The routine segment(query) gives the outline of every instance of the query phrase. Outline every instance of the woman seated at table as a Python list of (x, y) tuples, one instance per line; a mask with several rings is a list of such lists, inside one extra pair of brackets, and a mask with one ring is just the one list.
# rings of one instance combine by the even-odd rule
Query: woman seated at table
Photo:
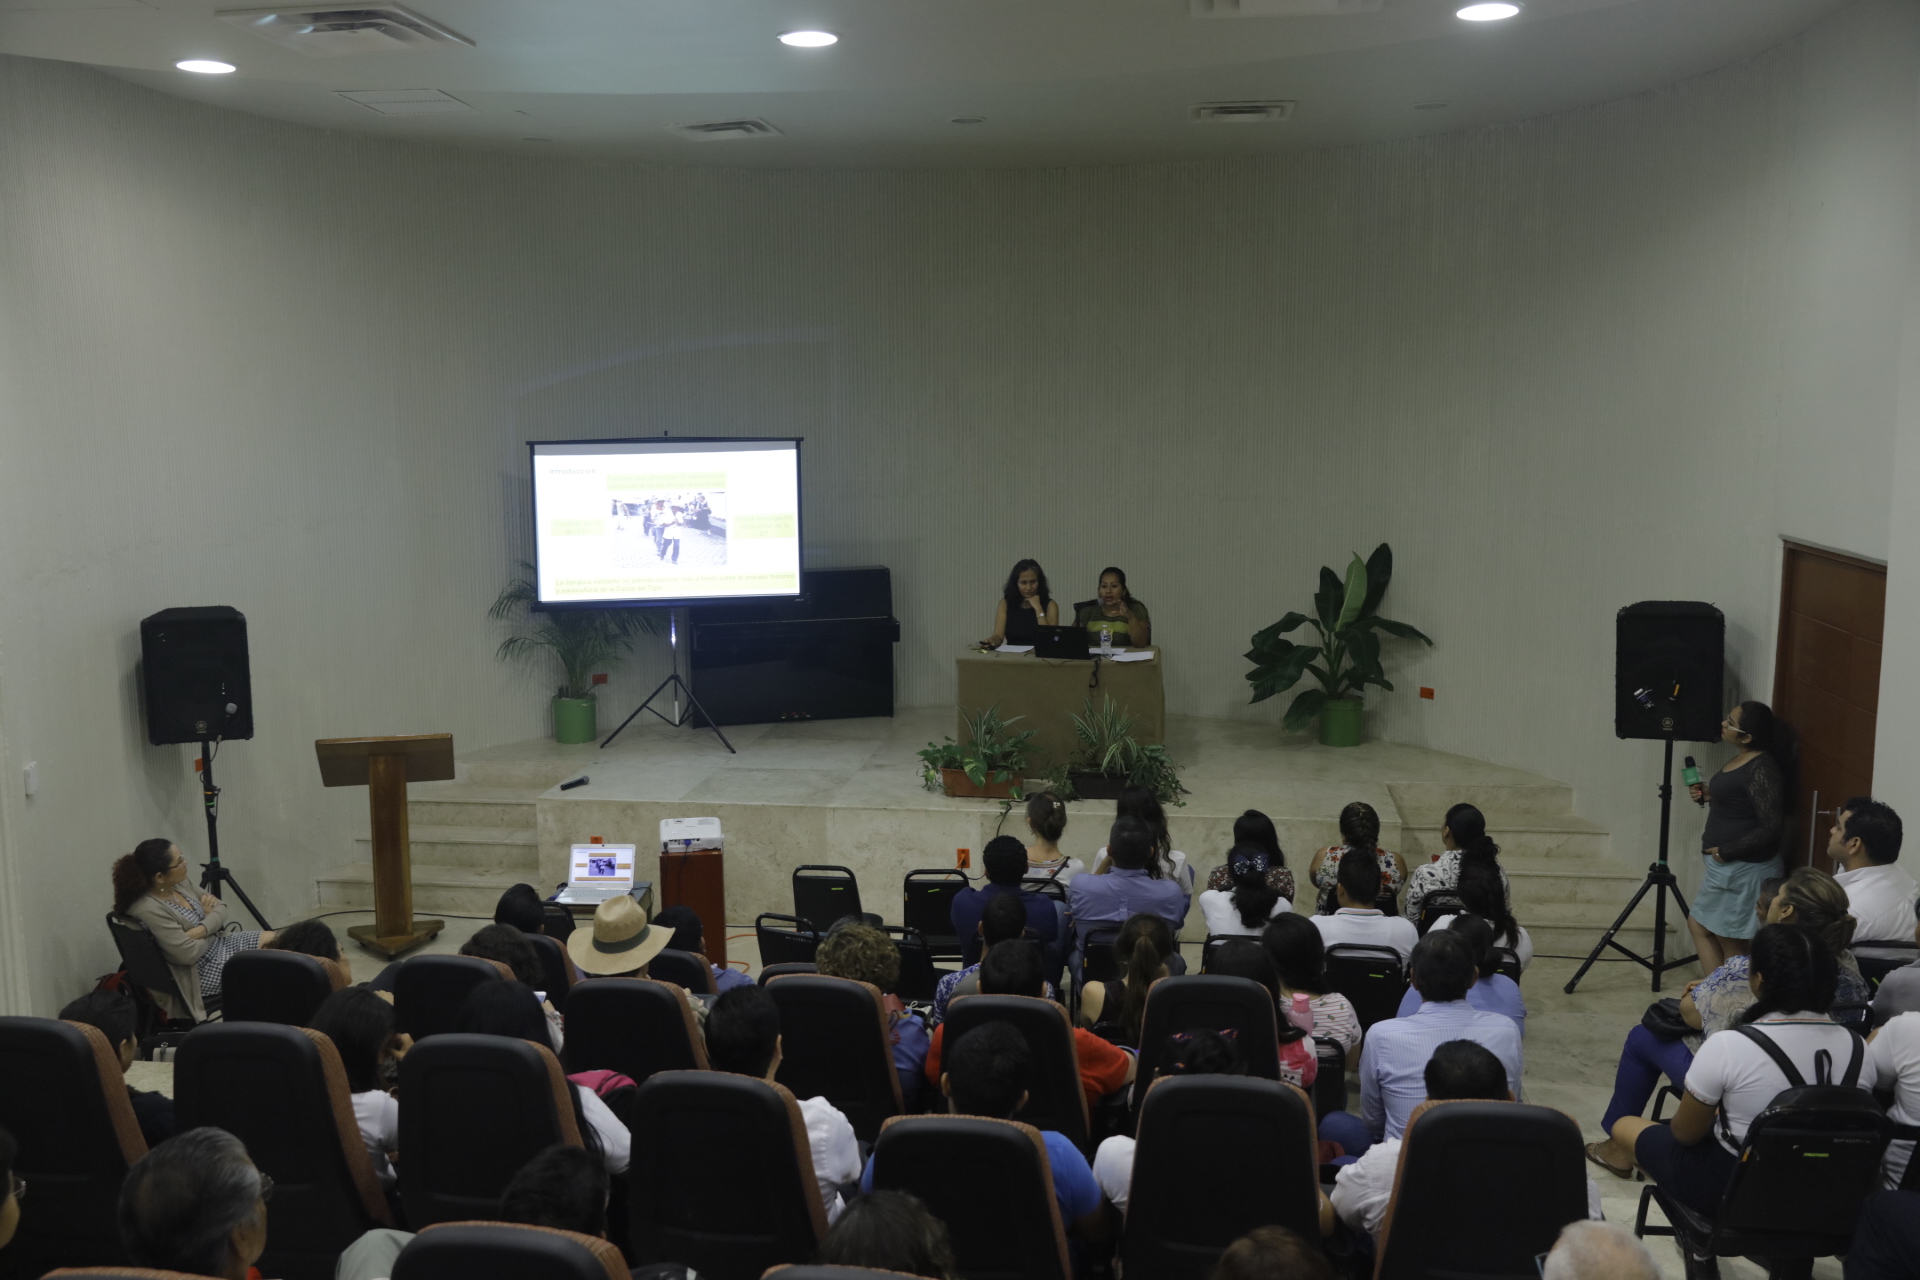
[(1040, 565), (1034, 559), (1023, 559), (1014, 566), (1004, 586), (1002, 601), (997, 604), (994, 633), (981, 644), (986, 648), (996, 648), (1003, 644), (1032, 645), (1037, 641), (1037, 626), (1058, 626), (1058, 605), (1051, 598), (1046, 578)]
[(1149, 646), (1151, 642), (1151, 625), (1147, 607), (1129, 594), (1125, 572), (1116, 567), (1109, 567), (1101, 571), (1096, 599), (1080, 607), (1074, 624), (1089, 631), (1091, 644), (1098, 645), (1103, 630), (1109, 630), (1115, 646), (1136, 648)]

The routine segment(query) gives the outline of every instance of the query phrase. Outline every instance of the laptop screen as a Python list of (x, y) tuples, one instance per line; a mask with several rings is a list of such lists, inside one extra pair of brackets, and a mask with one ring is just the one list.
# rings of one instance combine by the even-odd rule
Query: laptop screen
[(584, 887), (616, 889), (630, 887), (634, 878), (635, 845), (577, 844), (572, 846), (570, 884)]

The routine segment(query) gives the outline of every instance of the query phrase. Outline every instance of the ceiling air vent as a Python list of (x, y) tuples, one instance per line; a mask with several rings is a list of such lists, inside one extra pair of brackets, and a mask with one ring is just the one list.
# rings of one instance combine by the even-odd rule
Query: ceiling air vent
[(292, 9), (258, 9), (220, 12), (218, 18), (265, 38), (313, 57), (349, 56), (371, 53), (420, 51), (440, 47), (472, 47), (474, 42), (400, 5), (364, 1), (360, 3), (324, 4)]
[(473, 111), (470, 105), (438, 90), (421, 89), (416, 90), (360, 91), (336, 91), (337, 95), (383, 115), (398, 116)]
[(1224, 102), (1195, 104), (1190, 109), (1190, 122), (1202, 124), (1244, 124), (1281, 122), (1289, 119), (1295, 105), (1294, 101), (1270, 100), (1262, 101)]
[(1241, 18), (1291, 16), (1311, 16), (1379, 12), (1383, 6), (1383, 0), (1189, 0), (1190, 16), (1194, 18)]
[(690, 141), (702, 142), (780, 136), (782, 132), (770, 123), (761, 118), (740, 118), (728, 120), (665, 126), (669, 130)]

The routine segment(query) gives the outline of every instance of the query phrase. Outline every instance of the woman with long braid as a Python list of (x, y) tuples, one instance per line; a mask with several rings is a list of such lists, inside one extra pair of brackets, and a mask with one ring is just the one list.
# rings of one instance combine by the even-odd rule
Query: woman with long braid
[(1307, 876), (1319, 891), (1315, 909), (1318, 915), (1332, 915), (1338, 908), (1335, 896), (1340, 861), (1350, 853), (1377, 858), (1382, 878), (1382, 890), (1378, 908), (1390, 914), (1397, 913), (1399, 892), (1407, 880), (1407, 866), (1401, 854), (1379, 847), (1380, 822), (1376, 811), (1368, 803), (1355, 801), (1345, 806), (1338, 818), (1342, 844), (1318, 851), (1310, 863)]
[(1443, 891), (1456, 899), (1463, 867), (1472, 866), (1497, 873), (1509, 911), (1511, 895), (1505, 871), (1498, 864), (1498, 846), (1487, 834), (1484, 815), (1473, 804), (1459, 803), (1448, 809), (1440, 835), (1445, 851), (1436, 861), (1416, 867), (1410, 877), (1404, 911), (1406, 917), (1418, 924), (1427, 898)]

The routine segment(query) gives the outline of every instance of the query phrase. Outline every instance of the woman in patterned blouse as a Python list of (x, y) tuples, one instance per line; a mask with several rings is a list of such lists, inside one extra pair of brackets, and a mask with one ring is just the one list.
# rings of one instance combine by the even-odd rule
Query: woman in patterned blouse
[(1336, 910), (1335, 889), (1340, 860), (1351, 851), (1371, 852), (1377, 859), (1382, 877), (1380, 909), (1390, 914), (1396, 914), (1398, 895), (1408, 876), (1405, 860), (1400, 854), (1378, 847), (1380, 824), (1376, 811), (1365, 802), (1352, 802), (1340, 812), (1339, 825), (1343, 843), (1318, 851), (1308, 870), (1309, 878), (1319, 891), (1315, 913), (1329, 916)]
[[(1265, 876), (1268, 886), (1290, 903), (1294, 900), (1296, 884), (1293, 872), (1285, 866), (1285, 858), (1272, 820), (1261, 811), (1249, 809), (1236, 819), (1233, 830), (1233, 846), (1255, 845), (1267, 854), (1269, 868)], [(1231, 868), (1223, 863), (1210, 873), (1206, 886), (1208, 890), (1222, 891), (1232, 888)]]

